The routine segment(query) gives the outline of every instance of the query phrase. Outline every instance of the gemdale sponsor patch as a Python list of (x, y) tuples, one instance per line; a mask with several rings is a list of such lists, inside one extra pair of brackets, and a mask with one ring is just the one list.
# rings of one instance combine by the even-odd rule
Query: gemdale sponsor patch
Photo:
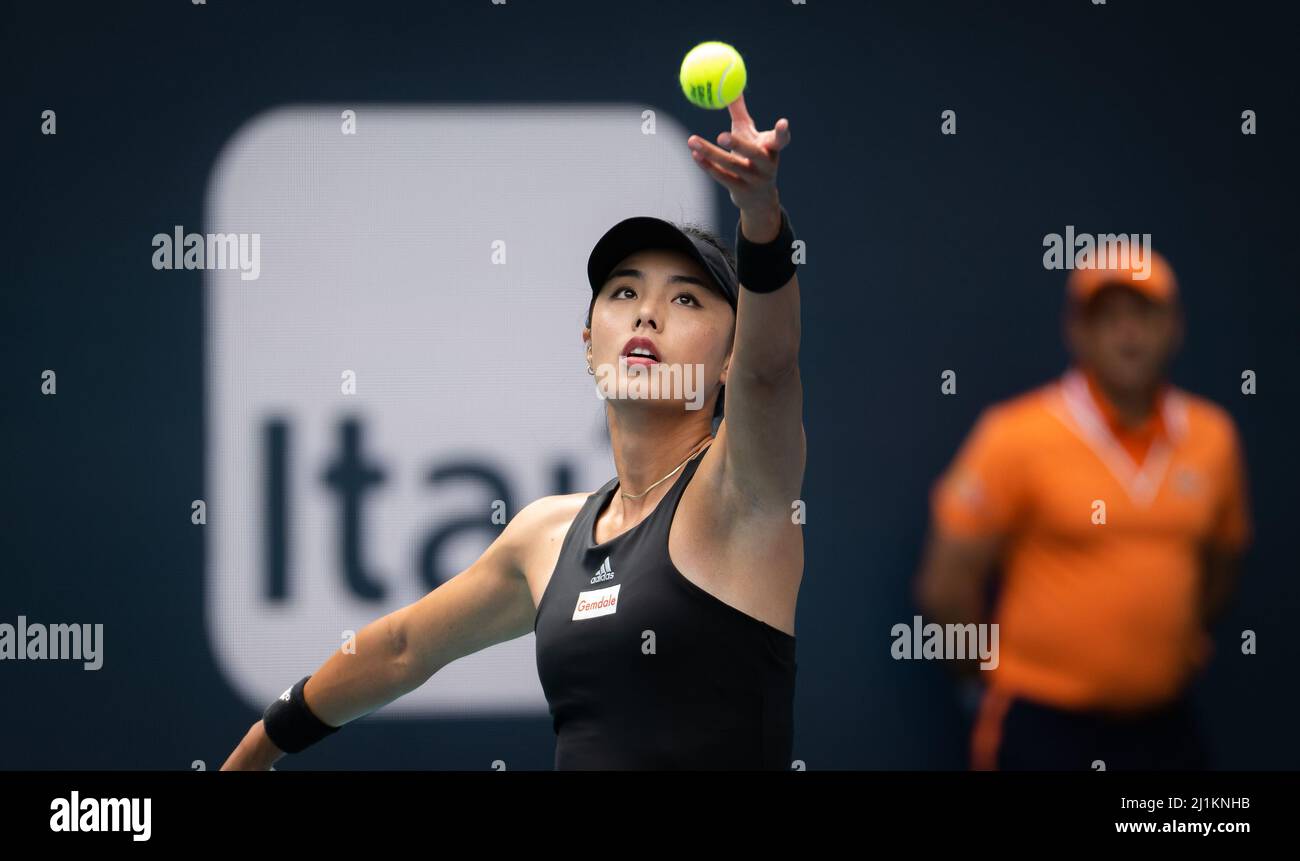
[(572, 620), (579, 620), (612, 614), (617, 611), (618, 593), (622, 584), (595, 590), (580, 591)]

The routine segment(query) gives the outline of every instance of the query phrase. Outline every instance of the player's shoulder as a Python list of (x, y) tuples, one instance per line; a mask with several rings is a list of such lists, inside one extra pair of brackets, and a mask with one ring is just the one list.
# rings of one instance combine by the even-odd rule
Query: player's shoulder
[(591, 493), (580, 492), (541, 497), (527, 504), (508, 520), (500, 535), (493, 542), (487, 553), (505, 561), (515, 571), (521, 573), (528, 571), (540, 553), (556, 546), (564, 540), (574, 520)]
[(521, 540), (527, 541), (554, 527), (571, 523), (587, 500), (596, 491), (584, 491), (574, 493), (543, 496), (527, 504), (509, 521), (506, 531)]

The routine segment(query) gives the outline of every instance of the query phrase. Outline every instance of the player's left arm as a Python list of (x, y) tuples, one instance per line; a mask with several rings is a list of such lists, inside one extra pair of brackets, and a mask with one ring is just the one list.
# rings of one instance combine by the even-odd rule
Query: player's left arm
[[(756, 293), (742, 287), (738, 301), (735, 338), (725, 380), (725, 415), (716, 441), (722, 452), (721, 484), (747, 511), (788, 515), (801, 490), (806, 450), (802, 421), (802, 390), (798, 364), (800, 330), (798, 277), (793, 275), (785, 285), (769, 293)], [(782, 223), (776, 178), (779, 155), (790, 142), (789, 120), (779, 119), (772, 130), (759, 132), (747, 111), (742, 95), (729, 106), (733, 129), (718, 135), (718, 146), (694, 134), (687, 139), (696, 162), (727, 190), (740, 212), (740, 231), (746, 240), (763, 245), (777, 238)]]

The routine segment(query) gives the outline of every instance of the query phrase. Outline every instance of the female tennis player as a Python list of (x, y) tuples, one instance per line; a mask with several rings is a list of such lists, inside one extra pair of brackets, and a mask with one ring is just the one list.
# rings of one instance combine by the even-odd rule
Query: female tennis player
[[(708, 231), (641, 216), (619, 222), (597, 242), (587, 269), (593, 292), (583, 336), (589, 372), (600, 377), (617, 475), (596, 492), (544, 497), (523, 508), (474, 564), (419, 600), (372, 623), (358, 633), (355, 653), (338, 652), (270, 705), (223, 765), (223, 769), (263, 769), (418, 687), (444, 666), (466, 655), (535, 631), (538, 672), (554, 722), (556, 769), (790, 769), (795, 677), (795, 606), (803, 569), (802, 518), (795, 517), (805, 463), (799, 368), (799, 292), (792, 252), (794, 234), (775, 185), (779, 155), (791, 140), (787, 119), (760, 133), (741, 98), (729, 106), (733, 126), (711, 143), (694, 134), (686, 139), (696, 163), (727, 190), (739, 211), (735, 262)], [(651, 375), (669, 369), (703, 371), (707, 409), (672, 385), (650, 389)], [(712, 431), (724, 397), (725, 416)]]

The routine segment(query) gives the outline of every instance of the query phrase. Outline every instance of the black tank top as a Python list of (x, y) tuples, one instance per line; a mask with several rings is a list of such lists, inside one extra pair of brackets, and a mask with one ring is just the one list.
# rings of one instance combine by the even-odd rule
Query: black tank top
[(681, 497), (702, 458), (702, 452), (689, 461), (652, 513), (635, 527), (600, 545), (594, 542), (594, 524), (618, 487), (617, 476), (588, 497), (565, 536), (557, 564), (540, 600), (535, 622), (537, 666), (557, 737), (555, 769), (790, 769), (792, 749), (796, 638), (728, 604), (682, 576), (668, 556), (669, 529)]

